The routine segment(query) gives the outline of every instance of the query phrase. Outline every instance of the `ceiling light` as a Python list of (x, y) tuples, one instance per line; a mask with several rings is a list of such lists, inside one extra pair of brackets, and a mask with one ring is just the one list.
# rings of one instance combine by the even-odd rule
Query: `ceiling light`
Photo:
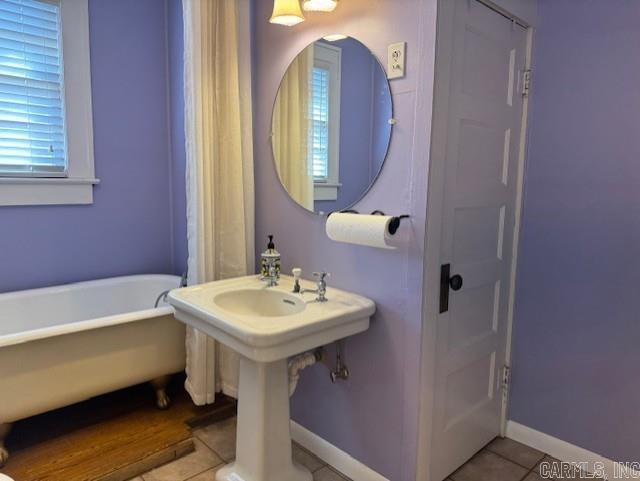
[(293, 26), (305, 20), (301, 10), (299, 0), (274, 0), (273, 12), (269, 21), (272, 23), (288, 26)]
[(337, 7), (338, 0), (304, 0), (303, 5), (303, 9), (306, 11), (331, 12)]
[(348, 38), (347, 35), (341, 34), (331, 34), (333, 35), (328, 35), (323, 37), (323, 39), (329, 42), (333, 42), (341, 40)]

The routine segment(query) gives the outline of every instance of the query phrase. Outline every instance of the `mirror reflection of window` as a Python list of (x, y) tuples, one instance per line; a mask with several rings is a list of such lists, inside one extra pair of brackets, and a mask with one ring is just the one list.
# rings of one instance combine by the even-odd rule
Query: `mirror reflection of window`
[(329, 70), (319, 67), (313, 67), (311, 98), (312, 99), (310, 117), (312, 124), (310, 143), (312, 147), (311, 152), (311, 161), (314, 179), (315, 182), (327, 182), (329, 172)]
[(330, 45), (324, 42), (315, 42), (314, 47), (314, 60), (310, 96), (310, 106), (311, 132), (310, 145), (311, 163), (314, 180), (314, 201), (336, 201), (338, 197), (338, 190), (340, 186), (340, 147), (341, 83), (342, 49), (338, 46)]

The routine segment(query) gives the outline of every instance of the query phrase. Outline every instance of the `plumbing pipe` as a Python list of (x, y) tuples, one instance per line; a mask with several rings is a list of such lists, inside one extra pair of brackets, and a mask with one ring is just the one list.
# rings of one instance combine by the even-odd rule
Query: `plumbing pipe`
[(319, 362), (323, 356), (321, 348), (311, 352), (307, 352), (290, 359), (288, 363), (289, 385), (289, 395), (291, 396), (295, 392), (300, 376), (300, 371)]

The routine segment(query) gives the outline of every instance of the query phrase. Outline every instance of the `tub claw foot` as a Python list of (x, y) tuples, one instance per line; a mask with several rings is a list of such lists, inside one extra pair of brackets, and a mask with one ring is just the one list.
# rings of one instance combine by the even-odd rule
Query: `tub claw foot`
[(171, 402), (166, 390), (169, 380), (169, 376), (162, 376), (151, 381), (152, 386), (155, 390), (156, 396), (156, 404), (159, 409), (164, 410), (169, 408)]
[(158, 390), (157, 392), (156, 390), (157, 401), (157, 405), (158, 409), (164, 410), (169, 408), (170, 404), (170, 399), (165, 390)]
[(0, 468), (4, 466), (8, 460), (9, 458), (9, 454), (6, 448), (2, 447), (0, 447)]

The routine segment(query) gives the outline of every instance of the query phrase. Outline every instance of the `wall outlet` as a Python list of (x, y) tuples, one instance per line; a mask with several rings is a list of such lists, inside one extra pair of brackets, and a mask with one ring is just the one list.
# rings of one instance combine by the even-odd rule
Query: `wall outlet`
[(398, 42), (388, 46), (388, 54), (387, 75), (388, 79), (396, 79), (405, 77), (406, 44), (406, 42)]

